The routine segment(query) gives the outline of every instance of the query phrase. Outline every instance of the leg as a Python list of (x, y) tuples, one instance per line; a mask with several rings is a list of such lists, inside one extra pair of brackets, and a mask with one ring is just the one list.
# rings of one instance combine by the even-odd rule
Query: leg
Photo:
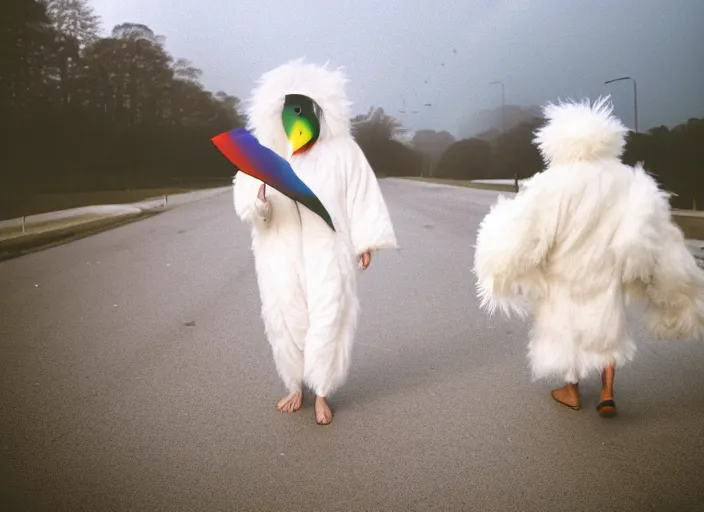
[(292, 340), (287, 343), (283, 340), (277, 340), (276, 345), (272, 343), (273, 353), (277, 371), (287, 389), (288, 394), (280, 400), (276, 405), (277, 410), (284, 412), (294, 412), (301, 408), (303, 398), (302, 391), (303, 354), (295, 345)]
[(305, 382), (314, 390), (316, 395), (315, 410), (317, 424), (326, 425), (332, 422), (333, 413), (326, 401), (326, 397), (328, 397), (344, 383), (348, 375), (351, 358), (351, 352), (354, 333), (354, 319), (357, 313), (356, 303), (339, 320), (344, 323), (336, 329), (315, 329), (315, 321), (311, 322), (311, 328), (306, 339), (304, 369)]
[(552, 391), (552, 397), (557, 401), (576, 411), (580, 408), (579, 385), (578, 383), (568, 383), (563, 387)]
[(561, 388), (552, 390), (551, 395), (554, 400), (574, 410), (580, 409), (579, 383), (580, 373), (578, 364), (579, 358), (577, 353), (579, 349), (575, 341), (569, 315), (550, 304), (542, 304), (537, 310), (536, 319), (530, 341), (528, 355), (534, 380), (545, 378), (558, 378), (566, 384)]
[(605, 417), (609, 417), (615, 415), (614, 389), (615, 368), (615, 364), (612, 364), (606, 367), (602, 372), (602, 389), (600, 393), (600, 401), (597, 406), (597, 410), (600, 416)]
[(282, 412), (294, 412), (301, 408), (303, 398), (302, 389), (304, 365), (303, 352), (299, 347), (302, 343), (296, 342), (297, 338), (302, 339), (305, 332), (305, 323), (296, 322), (297, 316), (289, 314), (269, 315), (265, 318), (266, 329), (275, 363), (276, 369), (288, 392), (276, 405), (276, 409)]
[[(333, 413), (326, 400), (345, 382), (349, 371), (355, 327), (359, 310), (359, 305), (356, 294), (356, 256), (323, 225), (322, 230), (309, 238), (305, 238), (304, 249), (306, 272), (307, 303), (309, 315), (309, 327), (306, 333), (304, 348), (304, 381), (316, 395), (315, 410), (316, 422), (322, 426), (332, 423)], [(304, 216), (304, 233), (307, 224)], [(311, 221), (309, 226), (317, 225)]]

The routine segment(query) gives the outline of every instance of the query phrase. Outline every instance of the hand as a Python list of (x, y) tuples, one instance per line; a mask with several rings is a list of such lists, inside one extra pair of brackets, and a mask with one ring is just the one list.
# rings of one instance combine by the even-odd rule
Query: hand
[(365, 251), (360, 257), (360, 266), (362, 270), (366, 270), (368, 267), (371, 261), (371, 252), (369, 251)]
[(255, 208), (258, 215), (265, 221), (269, 218), (271, 211), (271, 203), (269, 203), (266, 197), (266, 184), (263, 182), (258, 191), (257, 198), (255, 202)]

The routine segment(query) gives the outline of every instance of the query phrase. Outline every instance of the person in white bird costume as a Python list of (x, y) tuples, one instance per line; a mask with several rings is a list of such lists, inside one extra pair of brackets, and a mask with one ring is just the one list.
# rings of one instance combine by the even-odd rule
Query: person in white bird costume
[(359, 308), (356, 287), (356, 269), (367, 269), (373, 251), (397, 247), (393, 225), (374, 172), (351, 134), (350, 123), (350, 105), (345, 90), (347, 79), (341, 68), (331, 69), (298, 59), (265, 73), (253, 91), (248, 108), (248, 127), (261, 143), (288, 160), (295, 172), (317, 196), (329, 212), (335, 226), (335, 232), (316, 214), (256, 179), (241, 172), (236, 175), (233, 189), (235, 211), (241, 220), (251, 225), (252, 245), (262, 306), (262, 316), (277, 370), (289, 393), (275, 405), (281, 412), (295, 412), (301, 407), (304, 383), (316, 393), (315, 414), (318, 425), (332, 422), (332, 412), (326, 400), (347, 378)]
[(659, 339), (702, 339), (704, 335), (704, 274), (687, 248), (681, 231), (672, 221), (668, 195), (641, 166), (630, 167), (620, 162), (627, 129), (613, 114), (609, 96), (590, 105), (588, 101), (550, 104), (543, 109), (548, 123), (536, 132), (535, 141), (547, 164), (547, 169), (531, 178), (513, 199), (501, 197), (483, 220), (477, 234), (474, 268), (481, 305), (491, 313), (498, 307), (509, 316), (512, 311), (524, 317), (531, 309), (534, 317), (528, 353), (534, 379), (555, 377), (567, 384), (551, 393), (555, 400), (575, 410), (580, 408), (579, 381), (593, 372), (601, 372), (602, 386), (597, 410), (601, 416), (615, 415), (614, 385), (615, 370), (633, 359), (636, 348), (626, 317), (627, 304), (637, 301), (646, 306), (644, 312), (648, 332)]

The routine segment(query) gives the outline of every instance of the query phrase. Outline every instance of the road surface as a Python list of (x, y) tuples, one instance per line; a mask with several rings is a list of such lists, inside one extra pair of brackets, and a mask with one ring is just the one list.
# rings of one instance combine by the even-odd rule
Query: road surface
[(532, 383), (525, 358), (527, 326), (521, 322), (486, 318), (478, 309), (470, 270), (475, 229), (496, 192), (386, 179), (383, 184), (402, 250), (378, 255), (359, 281), (363, 310), (349, 383), (330, 401), (336, 415), (332, 426), (316, 426), (311, 401), (296, 415), (277, 414), (273, 405), (283, 393), (262, 330), (248, 232), (235, 218), (228, 193), (176, 208), (163, 214), (65, 245), (0, 263), (0, 501), (6, 511), (443, 511), (695, 511), (704, 504), (704, 344), (640, 341), (636, 361), (616, 376), (619, 417), (600, 419), (595, 410), (599, 386), (595, 380), (583, 383), (583, 410), (572, 411), (550, 400), (551, 383)]

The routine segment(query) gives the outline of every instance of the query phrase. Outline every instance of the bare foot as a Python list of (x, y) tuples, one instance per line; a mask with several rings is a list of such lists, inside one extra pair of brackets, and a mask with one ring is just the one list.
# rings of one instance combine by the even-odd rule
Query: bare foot
[(295, 412), (301, 408), (302, 402), (303, 397), (302, 392), (297, 392), (289, 395), (283, 398), (277, 403), (276, 408), (278, 410), (281, 412)]
[(323, 397), (318, 396), (316, 397), (315, 408), (316, 422), (320, 425), (326, 425), (332, 423), (333, 414), (330, 408)]
[(580, 409), (580, 402), (578, 384), (567, 384), (563, 387), (552, 391), (552, 397), (557, 401), (575, 410)]

